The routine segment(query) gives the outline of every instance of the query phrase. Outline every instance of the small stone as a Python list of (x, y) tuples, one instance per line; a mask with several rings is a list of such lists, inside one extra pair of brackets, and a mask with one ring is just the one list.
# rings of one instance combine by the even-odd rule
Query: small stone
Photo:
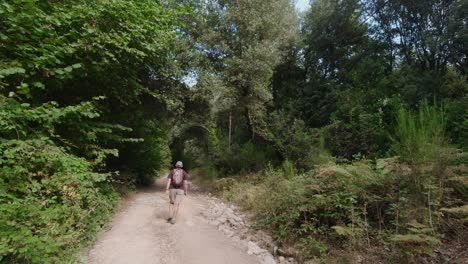
[(263, 259), (262, 257), (262, 262), (260, 263), (265, 264), (276, 264), (276, 262), (274, 258), (271, 254), (264, 254)]
[(248, 244), (248, 249), (247, 253), (250, 255), (257, 255), (262, 253), (266, 250), (261, 249), (257, 244), (251, 241), (249, 241)]
[(355, 261), (358, 263), (362, 263), (364, 261), (364, 257), (360, 256), (362, 255), (358, 255), (355, 257)]
[(285, 258), (282, 256), (280, 256), (279, 259), (280, 263), (285, 261)]
[(226, 229), (225, 228), (224, 232), (227, 237), (232, 237), (234, 234), (234, 232), (230, 230)]
[(216, 221), (211, 221), (210, 224), (218, 226), (220, 223), (219, 221), (215, 220)]
[(285, 251), (280, 248), (277, 248), (277, 255), (286, 255)]
[(234, 218), (235, 217), (234, 213), (227, 210), (226, 210), (223, 215), (230, 218)]
[(278, 248), (279, 247), (275, 246), (273, 248), (273, 255), (276, 255), (274, 256), (278, 255)]

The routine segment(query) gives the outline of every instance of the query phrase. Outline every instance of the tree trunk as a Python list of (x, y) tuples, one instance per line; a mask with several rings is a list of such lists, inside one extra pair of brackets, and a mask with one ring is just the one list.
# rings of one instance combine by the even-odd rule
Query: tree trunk
[(228, 148), (230, 152), (231, 150), (232, 134), (232, 111), (230, 111), (229, 114), (229, 127), (228, 144)]
[(255, 133), (254, 131), (253, 124), (251, 118), (250, 110), (247, 108), (246, 112), (246, 116), (247, 120), (248, 130), (251, 135), (251, 139), (253, 142)]

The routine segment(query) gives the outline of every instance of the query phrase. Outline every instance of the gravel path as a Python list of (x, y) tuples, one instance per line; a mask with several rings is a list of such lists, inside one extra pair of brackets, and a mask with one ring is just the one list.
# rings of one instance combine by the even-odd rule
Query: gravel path
[(165, 179), (160, 179), (153, 188), (137, 193), (123, 208), (121, 212), (116, 215), (109, 230), (101, 235), (94, 247), (88, 253), (85, 262), (92, 264), (177, 264), (181, 263), (188, 264), (221, 264), (264, 263), (263, 259), (249, 251), (249, 244), (244, 241), (239, 242), (233, 239), (207, 219), (206, 212), (209, 212), (213, 202), (206, 195), (199, 193), (193, 193), (186, 197), (182, 203), (179, 218), (175, 225), (168, 224), (166, 220), (168, 209), (168, 198), (164, 190)]

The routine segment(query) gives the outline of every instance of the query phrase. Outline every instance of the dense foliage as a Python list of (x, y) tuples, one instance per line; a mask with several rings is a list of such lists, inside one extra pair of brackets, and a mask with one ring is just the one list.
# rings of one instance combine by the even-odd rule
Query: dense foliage
[(145, 183), (170, 160), (168, 127), (183, 101), (177, 95), (182, 88), (176, 78), (180, 71), (173, 53), (176, 38), (177, 16), (186, 12), (183, 8), (170, 8), (154, 1), (64, 1), (58, 2), (26, 0), (22, 1), (0, 1), (0, 221), (0, 263), (63, 263), (71, 259), (80, 244), (87, 242), (105, 223), (113, 211), (117, 196), (111, 184), (115, 180), (121, 181), (118, 171), (125, 170), (138, 176), (126, 180), (130, 184), (135, 181)]
[[(371, 160), (356, 156), (354, 161), (343, 163), (329, 157), (318, 148), (314, 154), (323, 158), (315, 160), (313, 170), (297, 174), (291, 162), (287, 160), (276, 169), (270, 168), (258, 174), (234, 180), (219, 180), (214, 182), (212, 187), (226, 198), (239, 204), (245, 209), (255, 212), (258, 227), (270, 230), (277, 241), (284, 246), (294, 245), (297, 251), (286, 252), (304, 259), (320, 256), (329, 256), (328, 261), (347, 262), (359, 255), (370, 262), (385, 260), (399, 262), (420, 262), (425, 257), (433, 257), (432, 261), (441, 262), (451, 254), (433, 250), (453, 240), (463, 240), (467, 234), (466, 219), (467, 171), (465, 154), (448, 145), (443, 133), (446, 122), (443, 109), (424, 102), (416, 113), (403, 108), (399, 109), (396, 121), (395, 136), (392, 140), (392, 149), (399, 157)], [(374, 249), (380, 247), (390, 249), (386, 251)]]
[(0, 250), (1, 260), (6, 263), (58, 263), (70, 257), (71, 250), (76, 249), (79, 241), (86, 241), (106, 222), (108, 217), (113, 210), (116, 199), (116, 195), (107, 181), (109, 174), (92, 172), (92, 164), (85, 160), (67, 153), (65, 149), (58, 147), (46, 138), (28, 140), (11, 140), (0, 145), (0, 154), (2, 158), (0, 173), (1, 177), (0, 184), (2, 206), (0, 208), (1, 217), (0, 222), (1, 245)]
[[(467, 88), (467, 52), (466, 1), (448, 0), (421, 1), (339, 0), (311, 0), (311, 8), (303, 14), (297, 14), (289, 8), (283, 8), (278, 15), (276, 7), (288, 5), (287, 1), (212, 1), (191, 2), (195, 13), (185, 19), (196, 25), (187, 32), (188, 41), (194, 46), (192, 64), (195, 82), (194, 88), (210, 112), (196, 122), (207, 130), (187, 130), (187, 144), (179, 144), (178, 156), (182, 156), (195, 167), (200, 166), (205, 177), (212, 179), (230, 174), (238, 176), (214, 181), (213, 188), (256, 213), (259, 226), (271, 230), (280, 243), (295, 245), (303, 257), (334, 255), (332, 250), (345, 250), (341, 242), (356, 251), (377, 247), (390, 248), (390, 254), (377, 254), (373, 257), (403, 261), (419, 261), (421, 257), (435, 256), (433, 249), (447, 241), (466, 236), (466, 160)], [(266, 14), (276, 18), (272, 24)], [(268, 53), (259, 47), (269, 47)]]

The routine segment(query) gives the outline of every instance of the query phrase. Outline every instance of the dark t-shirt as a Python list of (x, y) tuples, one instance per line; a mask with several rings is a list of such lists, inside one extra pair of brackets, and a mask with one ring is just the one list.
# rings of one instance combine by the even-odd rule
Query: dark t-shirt
[(184, 187), (184, 183), (186, 180), (187, 182), (189, 177), (188, 175), (185, 171), (184, 169), (183, 172), (183, 181), (181, 185), (180, 186), (174, 185), (173, 181), (172, 181), (174, 170), (171, 170), (167, 177), (167, 178), (171, 180), (170, 189), (182, 189)]

